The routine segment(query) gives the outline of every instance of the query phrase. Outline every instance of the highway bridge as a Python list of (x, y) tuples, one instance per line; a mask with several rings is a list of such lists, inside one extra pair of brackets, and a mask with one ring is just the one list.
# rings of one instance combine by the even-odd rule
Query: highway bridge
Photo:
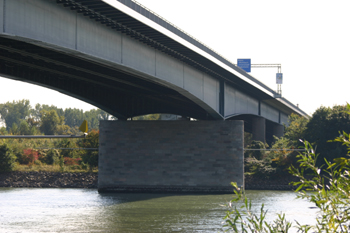
[(176, 114), (208, 123), (208, 122), (238, 120), (244, 122), (244, 130), (253, 133), (254, 139), (263, 141), (272, 139), (272, 135), (283, 136), (283, 124), (287, 124), (290, 113), (306, 116), (304, 112), (284, 98), (277, 98), (277, 93), (267, 86), (172, 24), (154, 13), (131, 0), (0, 0), (0, 76), (43, 86), (63, 93), (94, 105), (117, 117), (121, 121), (137, 116), (154, 113)]

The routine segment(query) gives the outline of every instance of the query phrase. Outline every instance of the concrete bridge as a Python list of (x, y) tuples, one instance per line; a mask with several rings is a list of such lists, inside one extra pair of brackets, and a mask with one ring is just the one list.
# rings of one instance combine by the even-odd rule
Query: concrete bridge
[[(190, 36), (155, 14), (130, 0), (0, 0), (0, 76), (44, 86), (82, 100), (98, 107), (117, 117), (121, 121), (115, 122), (101, 122), (100, 155), (100, 190), (115, 189), (121, 190), (144, 189), (167, 186), (171, 181), (173, 190), (185, 190), (179, 187), (201, 187), (197, 190), (205, 190), (209, 187), (222, 187), (227, 190), (229, 181), (237, 181), (243, 185), (243, 129), (253, 133), (253, 138), (262, 141), (271, 140), (272, 135), (283, 136), (283, 124), (287, 123), (288, 115), (292, 113), (307, 115), (284, 98), (276, 98), (276, 92), (214, 52)], [(161, 113), (174, 114), (198, 119), (198, 122), (146, 123), (122, 122), (130, 117), (151, 113)], [(180, 159), (182, 164), (192, 159), (198, 162), (198, 170), (187, 165), (170, 166)], [(214, 186), (215, 179), (226, 174), (228, 176)], [(167, 145), (167, 149), (154, 151), (162, 145)], [(142, 147), (138, 144), (141, 140), (149, 144)], [(158, 136), (146, 134), (149, 131), (157, 132)], [(158, 138), (151, 143), (150, 136)], [(170, 157), (175, 160), (171, 163), (167, 163)], [(175, 143), (182, 141), (182, 147)], [(209, 143), (209, 138), (216, 144)], [(131, 154), (136, 155), (129, 160)], [(221, 151), (219, 156), (215, 151)], [(222, 165), (229, 163), (229, 167)], [(149, 169), (154, 165), (154, 170)]]

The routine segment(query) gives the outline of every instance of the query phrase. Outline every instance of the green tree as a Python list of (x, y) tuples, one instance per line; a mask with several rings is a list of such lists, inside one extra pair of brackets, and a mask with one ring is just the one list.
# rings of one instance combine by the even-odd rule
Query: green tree
[[(99, 146), (99, 133), (100, 132), (93, 130), (83, 139), (79, 142), (80, 147), (85, 148), (95, 148), (97, 149)], [(90, 150), (86, 150), (84, 154), (82, 156), (82, 160), (85, 164), (89, 164), (89, 165), (91, 169), (94, 167), (98, 166), (98, 150)]]
[(45, 111), (47, 110), (42, 110), (41, 113), (41, 123), (40, 130), (46, 135), (53, 135), (57, 133), (59, 122), (60, 124), (60, 119), (57, 114), (55, 110)]
[(317, 146), (316, 150), (320, 151), (320, 159), (317, 161), (322, 164), (325, 158), (330, 161), (334, 159), (342, 156), (346, 153), (346, 149), (339, 144), (327, 142), (331, 140), (340, 135), (341, 131), (350, 132), (350, 115), (346, 113), (347, 109), (347, 106), (334, 106), (333, 108), (325, 107), (321, 107), (316, 110), (312, 117), (307, 124), (307, 130), (304, 135), (304, 139)]
[(74, 108), (75, 109), (69, 108), (67, 109), (65, 109), (64, 113), (65, 121), (66, 125), (67, 125), (72, 128), (76, 126), (78, 126), (78, 128), (83, 121), (84, 119), (84, 114), (83, 110)]
[(35, 121), (40, 121), (42, 115), (41, 113), (43, 110), (46, 111), (50, 112), (52, 110), (56, 111), (58, 117), (64, 116), (64, 110), (53, 105), (49, 106), (44, 104), (45, 105), (36, 104), (34, 109), (31, 109), (30, 112), (31, 117), (33, 117)]
[(0, 135), (7, 135), (8, 133), (5, 127), (0, 127)]
[(306, 127), (309, 120), (308, 118), (294, 114), (293, 112), (289, 117), (288, 119), (289, 123), (290, 124), (286, 127), (284, 137), (290, 140), (292, 143), (291, 145), (297, 146), (300, 145), (300, 139), (303, 139), (307, 127)]
[(6, 143), (2, 143), (4, 144), (0, 144), (0, 171), (11, 171), (13, 170), (15, 166), (15, 162), (16, 158), (12, 151)]
[(287, 127), (285, 128), (285, 132), (284, 136), (279, 138), (275, 137), (274, 143), (272, 144), (271, 149), (272, 149), (269, 153), (268, 157), (270, 158), (272, 163), (272, 167), (276, 168), (276, 173), (288, 175), (287, 169), (292, 165), (296, 166), (297, 157), (296, 156), (300, 153), (297, 151), (292, 151), (295, 149), (299, 149), (299, 147), (303, 145), (300, 141), (300, 139), (303, 139), (306, 131), (306, 126), (308, 122), (308, 118), (294, 114), (291, 114), (288, 119), (289, 123)]
[[(92, 109), (92, 110), (84, 112), (84, 120), (87, 120), (89, 127), (89, 129), (93, 129), (98, 130), (99, 128), (99, 121), (102, 120), (113, 120), (115, 119), (113, 116), (106, 112), (100, 109)], [(79, 125), (83, 122), (81, 121), (77, 126), (81, 126)]]
[(12, 126), (9, 131), (10, 131), (10, 133), (14, 135), (18, 135), (19, 134), (18, 127), (16, 123), (13, 123)]
[(31, 108), (29, 100), (18, 100), (20, 101), (7, 102), (4, 104), (0, 104), (0, 112), (1, 118), (6, 121), (5, 122), (7, 130), (9, 130), (11, 126), (15, 123), (17, 126), (20, 125), (20, 121), (26, 119), (30, 114), (30, 110)]
[(272, 163), (272, 167), (276, 168), (276, 173), (281, 175), (282, 174), (288, 174), (288, 168), (292, 165), (296, 165), (297, 159), (297, 155), (299, 155), (299, 152), (292, 149), (296, 149), (294, 145), (294, 142), (289, 139), (285, 137), (280, 137), (282, 138), (276, 138), (275, 142), (272, 146), (269, 155), (270, 158)]
[(31, 135), (32, 131), (31, 133), (31, 129), (27, 121), (23, 120), (22, 121), (21, 119), (20, 124), (18, 128), (18, 134), (21, 135)]

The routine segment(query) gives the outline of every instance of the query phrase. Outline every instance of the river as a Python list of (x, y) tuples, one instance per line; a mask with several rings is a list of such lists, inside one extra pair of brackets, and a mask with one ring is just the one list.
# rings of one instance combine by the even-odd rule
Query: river
[[(202, 232), (216, 232), (220, 231), (226, 208), (222, 206), (231, 199), (233, 195), (184, 195), (127, 193), (119, 194), (100, 194), (94, 189), (57, 189), (25, 188), (0, 188), (0, 232), (7, 232)], [(296, 199), (296, 194), (290, 191), (254, 191), (248, 190), (247, 194), (252, 200), (253, 209), (259, 210), (263, 202), (268, 210), (270, 220), (277, 213), (284, 212), (290, 221), (296, 220), (303, 224), (313, 223), (316, 212), (309, 203), (304, 200)]]

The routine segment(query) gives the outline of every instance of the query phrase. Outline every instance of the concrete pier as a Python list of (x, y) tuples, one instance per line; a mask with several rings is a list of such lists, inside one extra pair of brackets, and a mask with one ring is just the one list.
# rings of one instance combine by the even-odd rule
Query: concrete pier
[(243, 121), (111, 121), (101, 121), (100, 129), (99, 171), (98, 186), (99, 192), (184, 192), (207, 193), (231, 193), (233, 189), (229, 182), (237, 182), (239, 186), (244, 186), (243, 149)]

